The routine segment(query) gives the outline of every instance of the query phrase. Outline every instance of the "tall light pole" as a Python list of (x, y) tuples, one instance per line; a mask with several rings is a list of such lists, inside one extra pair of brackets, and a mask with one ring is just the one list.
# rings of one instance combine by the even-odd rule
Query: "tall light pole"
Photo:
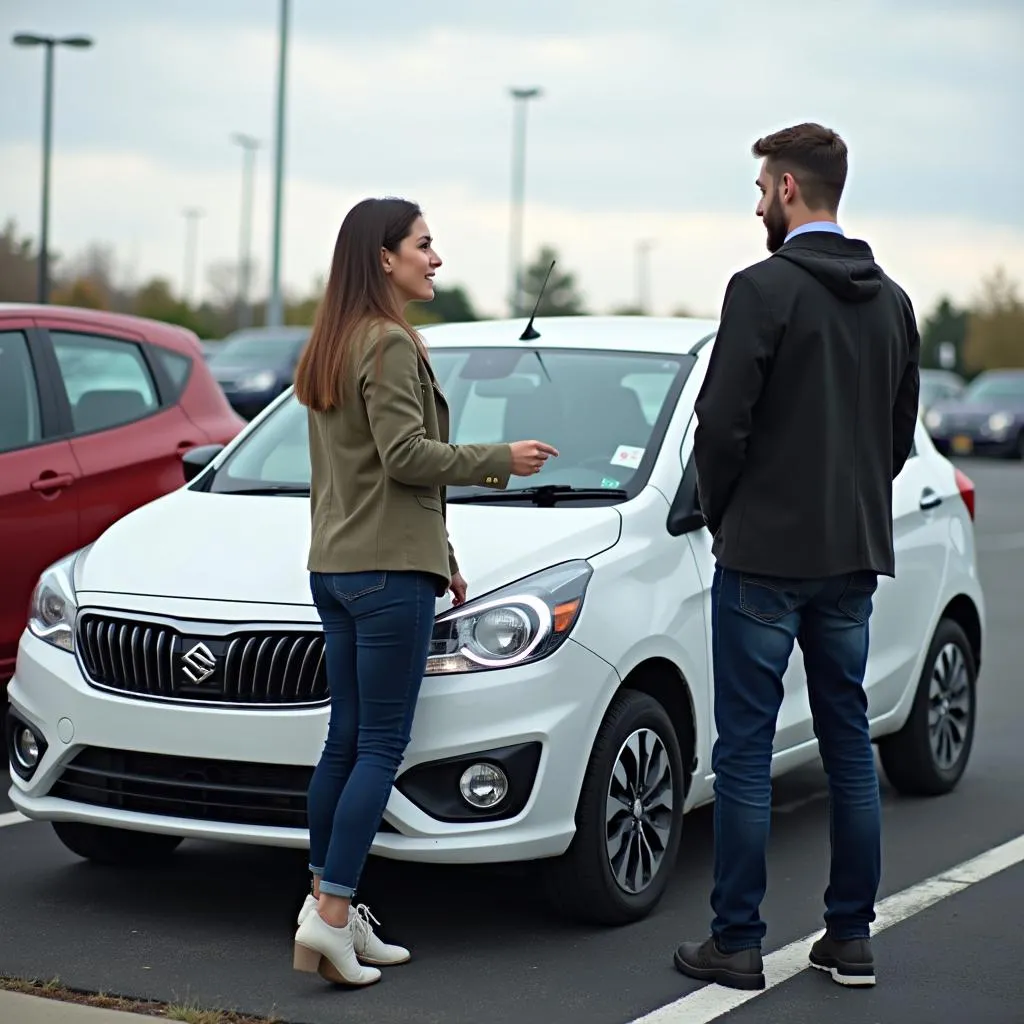
[(44, 304), (49, 301), (49, 230), (50, 172), (52, 141), (52, 125), (54, 58), (55, 47), (62, 46), (83, 49), (93, 46), (93, 40), (85, 36), (56, 37), (25, 33), (13, 35), (12, 41), (14, 45), (24, 47), (45, 46), (43, 136), (41, 220), (38, 266), (37, 297), (39, 303)]
[(186, 221), (186, 239), (182, 296), (185, 302), (190, 304), (194, 296), (198, 241), (198, 221), (204, 214), (203, 210), (196, 208), (187, 208), (182, 211)]
[(636, 243), (637, 309), (642, 314), (647, 315), (650, 310), (650, 284), (648, 258), (650, 250), (655, 243), (651, 240), (641, 240)]
[(231, 140), (243, 148), (243, 171), (238, 282), (237, 315), (237, 327), (242, 328), (250, 324), (251, 309), (249, 302), (249, 294), (252, 269), (251, 240), (254, 165), (256, 152), (260, 146), (260, 140), (240, 132), (234, 132)]
[(526, 114), (528, 101), (542, 95), (540, 88), (528, 88), (511, 88), (510, 93), (514, 101), (513, 112), (513, 141), (510, 252), (510, 303), (512, 316), (521, 316), (523, 212), (525, 177)]
[(270, 290), (266, 314), (266, 325), (279, 327), (283, 322), (283, 307), (280, 276), (281, 262), (282, 205), (286, 83), (288, 22), (290, 0), (280, 0), (276, 113), (274, 176), (273, 229)]

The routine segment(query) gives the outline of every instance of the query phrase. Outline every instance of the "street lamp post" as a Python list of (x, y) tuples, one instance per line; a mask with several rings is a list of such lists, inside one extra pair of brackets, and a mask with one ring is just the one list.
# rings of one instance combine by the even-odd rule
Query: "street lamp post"
[(510, 271), (511, 281), (510, 292), (511, 314), (518, 317), (521, 313), (523, 212), (525, 180), (526, 114), (528, 101), (541, 95), (541, 89), (535, 88), (511, 88), (510, 93), (514, 102), (512, 184), (510, 244)]
[(651, 249), (654, 243), (652, 240), (641, 240), (636, 243), (637, 304), (637, 309), (641, 314), (646, 315), (650, 312), (650, 284), (648, 258)]
[(287, 59), (288, 21), (290, 0), (280, 0), (276, 113), (274, 179), (273, 229), (270, 291), (266, 314), (266, 325), (279, 327), (283, 322), (283, 305), (281, 291), (281, 250), (283, 171)]
[(249, 294), (252, 270), (251, 249), (251, 237), (254, 165), (256, 152), (260, 145), (260, 141), (254, 137), (236, 131), (231, 140), (243, 148), (243, 171), (238, 282), (237, 319), (237, 327), (242, 328), (250, 325), (251, 309), (249, 303)]
[(187, 208), (182, 211), (186, 221), (186, 236), (185, 257), (183, 281), (183, 300), (190, 304), (194, 296), (198, 242), (198, 221), (204, 214), (203, 210), (196, 208)]
[(49, 230), (50, 174), (52, 143), (52, 125), (54, 58), (55, 47), (62, 46), (83, 49), (93, 46), (93, 40), (85, 36), (56, 37), (25, 33), (13, 35), (12, 41), (14, 45), (24, 47), (45, 46), (42, 177), (41, 222), (38, 264), (37, 298), (39, 303), (46, 304), (49, 300)]

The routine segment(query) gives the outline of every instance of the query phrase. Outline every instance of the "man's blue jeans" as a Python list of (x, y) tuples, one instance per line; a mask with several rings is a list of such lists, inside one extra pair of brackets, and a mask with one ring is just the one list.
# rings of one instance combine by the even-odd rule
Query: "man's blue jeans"
[(325, 668), (332, 702), (326, 742), (308, 788), (307, 811), (310, 837), (309, 868), (320, 880), (320, 892), (352, 899), (409, 739), (433, 629), (437, 579), (427, 573), (376, 571), (332, 574), (311, 573), (311, 590), (325, 632)]
[(825, 893), (825, 924), (830, 935), (839, 940), (869, 937), (880, 876), (880, 800), (873, 750), (868, 731), (867, 700), (863, 685), (876, 574), (867, 571), (819, 580), (792, 580), (746, 574), (716, 566), (712, 590), (712, 612), (716, 739), (711, 759), (715, 778), (715, 847), (712, 931), (723, 953), (760, 946), (766, 930), (758, 912), (766, 890), (766, 857), (771, 811), (771, 758), (777, 718), (783, 698), (783, 677), (796, 641), (802, 649), (815, 734), (828, 778), (831, 852), (830, 881)]

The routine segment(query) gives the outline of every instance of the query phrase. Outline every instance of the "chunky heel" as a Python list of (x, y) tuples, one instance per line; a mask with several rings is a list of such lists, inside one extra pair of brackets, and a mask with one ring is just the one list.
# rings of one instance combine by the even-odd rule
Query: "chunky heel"
[(318, 973), (321, 960), (321, 954), (315, 950), (296, 942), (293, 949), (293, 968), (298, 971), (310, 973)]

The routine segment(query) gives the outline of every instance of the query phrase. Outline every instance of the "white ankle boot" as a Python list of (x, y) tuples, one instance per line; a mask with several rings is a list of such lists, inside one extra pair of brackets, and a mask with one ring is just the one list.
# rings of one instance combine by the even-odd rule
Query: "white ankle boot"
[[(364, 963), (379, 966), (391, 966), (408, 962), (411, 958), (410, 950), (398, 945), (385, 943), (374, 933), (372, 924), (381, 925), (365, 905), (351, 906), (350, 921), (354, 928), (354, 949), (357, 956)], [(315, 912), (319, 901), (310, 893), (306, 897), (298, 915), (297, 924), (300, 926), (308, 915)]]
[(315, 973), (334, 983), (357, 986), (372, 984), (380, 979), (381, 973), (377, 968), (362, 966), (356, 958), (354, 944), (356, 915), (350, 913), (347, 925), (341, 928), (330, 926), (317, 912), (306, 914), (295, 935), (294, 944), (293, 965), (296, 970)]

